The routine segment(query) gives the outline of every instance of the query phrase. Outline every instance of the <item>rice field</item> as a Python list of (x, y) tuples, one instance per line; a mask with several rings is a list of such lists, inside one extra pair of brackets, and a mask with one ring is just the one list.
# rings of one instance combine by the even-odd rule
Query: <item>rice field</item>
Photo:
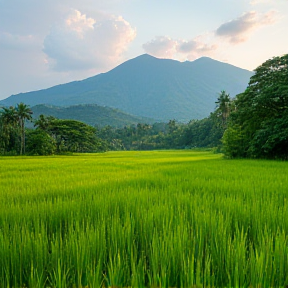
[(100, 154), (85, 154), (69, 156), (35, 157), (0, 157), (0, 288), (36, 288), (49, 287), (53, 288), (108, 287), (227, 287), (258, 287), (288, 287), (288, 163), (279, 161), (233, 160), (224, 160), (221, 155), (205, 151), (200, 152), (188, 151), (112, 152)]

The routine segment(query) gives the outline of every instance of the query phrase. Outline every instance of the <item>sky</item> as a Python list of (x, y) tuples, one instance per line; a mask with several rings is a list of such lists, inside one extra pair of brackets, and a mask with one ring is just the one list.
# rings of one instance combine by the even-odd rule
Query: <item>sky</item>
[(200, 57), (205, 56), (243, 68), (251, 71), (270, 58), (288, 53), (288, 0), (147, 0), (0, 0), (0, 99), (6, 98), (13, 94), (43, 89), (59, 84), (87, 78), (110, 70), (122, 63), (145, 53), (161, 58), (166, 58), (181, 61), (192, 61)]

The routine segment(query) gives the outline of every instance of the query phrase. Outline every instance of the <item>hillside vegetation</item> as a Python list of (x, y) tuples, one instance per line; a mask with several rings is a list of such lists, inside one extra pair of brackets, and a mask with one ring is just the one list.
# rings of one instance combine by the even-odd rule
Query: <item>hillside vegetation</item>
[(33, 114), (33, 118), (36, 119), (42, 114), (46, 116), (52, 116), (56, 118), (63, 119), (68, 119), (77, 120), (85, 123), (92, 126), (96, 126), (101, 127), (109, 125), (118, 128), (126, 126), (135, 124), (142, 123), (152, 124), (155, 120), (148, 118), (134, 116), (123, 112), (117, 109), (111, 109), (113, 108), (99, 106), (95, 104), (84, 104), (80, 105), (76, 105), (72, 106), (64, 107), (49, 105), (38, 105), (31, 107)]

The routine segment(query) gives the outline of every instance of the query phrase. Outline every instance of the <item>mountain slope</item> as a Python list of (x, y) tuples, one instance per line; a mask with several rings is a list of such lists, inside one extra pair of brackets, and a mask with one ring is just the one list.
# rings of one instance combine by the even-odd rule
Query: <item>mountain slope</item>
[(39, 104), (31, 108), (33, 112), (33, 119), (38, 118), (42, 114), (46, 116), (52, 116), (61, 119), (71, 119), (81, 121), (92, 126), (96, 125), (100, 127), (104, 126), (109, 125), (113, 127), (123, 127), (126, 125), (141, 123), (153, 124), (156, 121), (152, 119), (134, 116), (123, 112), (119, 110), (106, 107), (102, 107), (95, 104), (90, 104), (78, 105), (66, 107), (53, 106), (49, 105)]
[(56, 86), (48, 89), (14, 95), (0, 102), (3, 105), (14, 105), (20, 101), (30, 105), (43, 104), (61, 105), (94, 104), (116, 108), (131, 114), (152, 118), (163, 121), (174, 119), (181, 121), (188, 121), (192, 119), (200, 119), (209, 115), (215, 108), (215, 102), (221, 90), (225, 90), (233, 96), (244, 91), (253, 73), (249, 71), (205, 57), (199, 59), (192, 62), (182, 62), (166, 59), (158, 59), (146, 54), (125, 62), (110, 71), (84, 80)]

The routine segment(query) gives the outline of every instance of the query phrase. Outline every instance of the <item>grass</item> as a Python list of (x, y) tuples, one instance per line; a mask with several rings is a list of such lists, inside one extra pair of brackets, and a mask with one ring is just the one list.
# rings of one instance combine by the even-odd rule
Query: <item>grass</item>
[(102, 154), (43, 157), (0, 157), (0, 288), (37, 287), (191, 287), (285, 287), (288, 283), (288, 247), (287, 243), (288, 219), (288, 162), (244, 160), (223, 160), (221, 155), (203, 151), (165, 151), (135, 152), (111, 152)]

